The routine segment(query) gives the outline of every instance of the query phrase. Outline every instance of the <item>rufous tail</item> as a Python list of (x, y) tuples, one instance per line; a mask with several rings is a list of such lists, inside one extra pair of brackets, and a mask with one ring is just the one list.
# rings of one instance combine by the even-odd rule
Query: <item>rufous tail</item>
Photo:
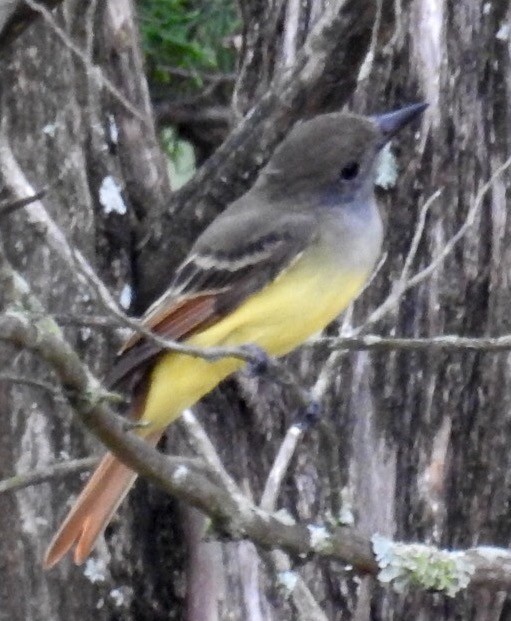
[[(137, 474), (109, 452), (103, 458), (83, 490), (47, 549), (43, 563), (44, 569), (49, 569), (59, 562), (64, 555), (75, 546), (74, 553), (74, 563), (79, 564), (84, 562), (115, 513), (117, 509), (135, 481)], [(157, 433), (145, 439), (152, 444), (156, 445), (162, 433)]]

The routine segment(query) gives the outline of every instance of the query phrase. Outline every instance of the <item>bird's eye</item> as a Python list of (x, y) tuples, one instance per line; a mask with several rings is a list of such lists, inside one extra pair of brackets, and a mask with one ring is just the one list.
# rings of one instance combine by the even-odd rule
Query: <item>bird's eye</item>
[(359, 164), (354, 161), (349, 163), (342, 168), (340, 175), (342, 180), (350, 181), (356, 178), (359, 172)]

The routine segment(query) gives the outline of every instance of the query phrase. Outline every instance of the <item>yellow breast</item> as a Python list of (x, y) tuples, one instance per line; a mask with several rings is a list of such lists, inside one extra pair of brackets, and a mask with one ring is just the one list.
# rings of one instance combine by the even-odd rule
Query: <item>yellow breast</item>
[(232, 345), (251, 343), (259, 345), (272, 355), (280, 356), (292, 350), (312, 335), (321, 330), (333, 320), (354, 299), (366, 280), (367, 275), (359, 273), (347, 273), (334, 265), (319, 265), (316, 261), (308, 259), (299, 262), (263, 290), (252, 296), (229, 316), (193, 339), (198, 344), (209, 344), (212, 340), (215, 344)]
[[(367, 277), (367, 273), (356, 272), (348, 273), (335, 262), (327, 262), (310, 253), (303, 257), (267, 287), (255, 294), (225, 318), (190, 339), (188, 343), (203, 347), (255, 344), (261, 347), (271, 355), (280, 356), (290, 351), (330, 323), (356, 297)], [(218, 384), (221, 380), (242, 366), (244, 362), (234, 359), (227, 359), (211, 362), (169, 352), (160, 359), (153, 372), (145, 410), (142, 420), (152, 423), (160, 428), (166, 426), (186, 408), (191, 406)]]

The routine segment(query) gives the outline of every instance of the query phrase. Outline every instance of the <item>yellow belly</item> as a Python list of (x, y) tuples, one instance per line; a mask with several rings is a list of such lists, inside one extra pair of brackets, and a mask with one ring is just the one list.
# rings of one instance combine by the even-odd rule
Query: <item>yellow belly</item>
[[(256, 344), (273, 356), (284, 355), (329, 324), (356, 296), (367, 278), (367, 273), (347, 273), (334, 264), (327, 270), (324, 263), (318, 270), (318, 261), (310, 258), (299, 261), (274, 282), (250, 298), (227, 317), (189, 339), (188, 343), (202, 347)], [(162, 356), (152, 372), (151, 382), (142, 421), (151, 423), (150, 429), (166, 427), (185, 409), (191, 406), (211, 390), (223, 379), (242, 366), (244, 361), (229, 358), (211, 362), (170, 352)]]

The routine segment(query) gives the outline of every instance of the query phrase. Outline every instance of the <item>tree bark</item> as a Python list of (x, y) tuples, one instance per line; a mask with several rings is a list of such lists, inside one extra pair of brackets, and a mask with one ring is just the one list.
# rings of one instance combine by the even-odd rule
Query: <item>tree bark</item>
[[(330, 337), (360, 331), (385, 337), (494, 336), (511, 334), (509, 273), (511, 227), (506, 211), (511, 173), (505, 169), (479, 201), (479, 191), (510, 155), (510, 11), (508, 3), (479, 1), (346, 2), (331, 32), (351, 35), (321, 38), (323, 48), (306, 37), (326, 12), (321, 2), (241, 2), (244, 37), (232, 111), (236, 124), (227, 140), (184, 189), (171, 195), (164, 161), (155, 135), (131, 2), (68, 2), (50, 15), (85, 57), (76, 54), (43, 16), (5, 49), (0, 75), (3, 136), (34, 192), (49, 185), (43, 205), (118, 297), (128, 284), (133, 291), (133, 306), (140, 310), (168, 283), (169, 275), (199, 231), (230, 201), (245, 190), (278, 141), (300, 116), (309, 116), (346, 105), (361, 113), (374, 113), (423, 99), (431, 104), (421, 124), (395, 141), (399, 175), (396, 186), (378, 193), (387, 224), (385, 261), (350, 313), (326, 331)], [(333, 351), (327, 342), (296, 351), (287, 361), (301, 383), (321, 399), (321, 422), (302, 436), (276, 504), (302, 523), (320, 525), (352, 515), (360, 533), (460, 549), (482, 544), (508, 547), (511, 522), (509, 352), (441, 349)], [(445, 619), (503, 620), (509, 618), (510, 600), (498, 584), (449, 596), (416, 588), (399, 595), (370, 576), (358, 576), (336, 560), (291, 558), (289, 566), (310, 590), (289, 598), (281, 587), (288, 561), (260, 552), (249, 542), (225, 542), (204, 531), (204, 517), (155, 488), (139, 483), (96, 553), (96, 571), (75, 568), (68, 560), (49, 574), (39, 569), (43, 550), (80, 481), (70, 476), (0, 496), (0, 555), (0, 620), (121, 619), (253, 620), (321, 619), (314, 603), (328, 620), (410, 619)], [(268, 378), (240, 374), (204, 400), (196, 409), (227, 469), (257, 503), (281, 440), (296, 416), (292, 395)], [(46, 392), (3, 380), (0, 384), (0, 478), (47, 466), (63, 455), (86, 456), (96, 443), (72, 424), (69, 408)], [(47, 236), (26, 208), (1, 219), (1, 234), (11, 260), (25, 276), (46, 308), (63, 320), (104, 312), (47, 243)], [(117, 345), (109, 331), (69, 325), (65, 333), (95, 372), (102, 375)], [(371, 314), (384, 302), (407, 266), (409, 278), (435, 260), (462, 226), (463, 234), (429, 276), (400, 295), (397, 303), (374, 322)], [(5, 372), (52, 381), (47, 368), (33, 357), (2, 345), (0, 361)], [(179, 423), (169, 430), (165, 449), (175, 454), (190, 451)], [(415, 238), (422, 207), (437, 190), (442, 191), (427, 210), (423, 235)], [(2, 168), (3, 198), (13, 199), (13, 182)]]
[[(4, 142), (35, 191), (47, 186), (44, 206), (75, 248), (84, 254), (118, 298), (123, 291), (129, 304), (134, 279), (133, 260), (135, 231), (143, 211), (168, 196), (166, 165), (154, 131), (133, 9), (129, 2), (69, 2), (50, 16), (54, 24), (41, 16), (4, 54), (0, 80), (2, 84), (1, 105)], [(13, 620), (110, 618), (130, 605), (134, 588), (121, 582), (122, 565), (113, 561), (108, 569), (87, 575), (83, 569), (75, 570), (69, 563), (49, 574), (41, 572), (41, 559), (50, 536), (68, 507), (69, 495), (82, 485), (82, 477), (74, 476), (0, 497), (2, 531), (11, 535), (2, 541), (2, 579), (0, 587), (0, 617)], [(111, 332), (80, 325), (84, 316), (104, 313), (85, 284), (75, 281), (65, 260), (49, 250), (44, 230), (23, 209), (2, 220), (2, 235), (12, 262), (22, 269), (45, 306), (68, 326), (68, 336), (97, 374), (103, 374), (119, 343)], [(0, 478), (43, 467), (69, 456), (86, 455), (98, 444), (72, 422), (68, 406), (42, 392), (2, 381), (1, 435), (6, 445), (0, 459)], [(9, 370), (14, 358), (19, 375), (52, 378), (32, 357), (2, 350), (2, 368)], [(3, 170), (4, 198), (12, 199), (14, 180)], [(105, 87), (97, 72), (116, 80), (117, 96)], [(130, 105), (140, 113), (137, 119), (125, 106)], [(71, 50), (69, 40), (81, 53)]]

